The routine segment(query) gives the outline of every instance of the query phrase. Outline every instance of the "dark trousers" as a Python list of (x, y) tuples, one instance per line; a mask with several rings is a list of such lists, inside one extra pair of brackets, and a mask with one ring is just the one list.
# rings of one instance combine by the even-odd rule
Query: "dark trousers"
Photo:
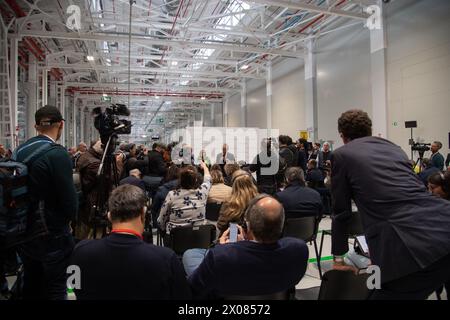
[(48, 236), (36, 239), (20, 247), (20, 253), (23, 263), (24, 270), (23, 287), (23, 299), (30, 299), (63, 300), (67, 299), (67, 269), (69, 261), (74, 245), (74, 240), (69, 231), (57, 234), (52, 234)]
[(370, 298), (372, 300), (424, 300), (435, 291), (441, 287), (446, 282), (450, 281), (450, 255), (448, 255), (424, 269), (396, 280), (391, 281), (381, 285), (381, 289), (374, 291)]

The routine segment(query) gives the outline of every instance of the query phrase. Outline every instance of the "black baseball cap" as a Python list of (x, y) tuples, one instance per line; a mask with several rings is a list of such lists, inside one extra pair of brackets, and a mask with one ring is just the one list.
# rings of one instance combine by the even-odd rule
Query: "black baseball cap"
[(45, 106), (37, 110), (35, 114), (35, 119), (36, 125), (50, 125), (57, 122), (64, 120), (59, 110), (54, 106), (49, 105), (45, 105)]

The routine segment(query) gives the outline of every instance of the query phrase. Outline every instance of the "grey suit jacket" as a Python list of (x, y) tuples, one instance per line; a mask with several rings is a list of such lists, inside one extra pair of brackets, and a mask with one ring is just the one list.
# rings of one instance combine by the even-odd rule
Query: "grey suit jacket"
[(232, 153), (228, 152), (227, 152), (225, 156), (225, 163), (223, 161), (223, 153), (219, 153), (216, 158), (216, 164), (223, 164), (230, 163), (230, 162), (234, 163), (236, 160), (235, 161), (235, 157)]
[(332, 226), (332, 253), (338, 255), (348, 252), (348, 238), (345, 234), (345, 227), (351, 212), (351, 198), (355, 201), (361, 216), (372, 262), (380, 267), (382, 283), (403, 277), (426, 267), (450, 253), (450, 202), (436, 197), (429, 193), (412, 169), (406, 154), (400, 147), (387, 140), (376, 137), (364, 137), (350, 142), (334, 151), (332, 159), (332, 194), (335, 215)]

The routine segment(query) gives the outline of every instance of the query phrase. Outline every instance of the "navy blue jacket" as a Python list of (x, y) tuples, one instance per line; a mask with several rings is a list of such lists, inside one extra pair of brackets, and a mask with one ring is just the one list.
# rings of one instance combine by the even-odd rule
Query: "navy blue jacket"
[[(57, 234), (69, 228), (69, 222), (75, 218), (78, 207), (78, 198), (73, 180), (72, 171), (72, 161), (67, 151), (60, 145), (55, 144), (54, 146), (33, 162), (29, 175), (29, 193), (34, 199), (44, 200), (46, 222), (50, 231)], [(48, 137), (39, 135), (30, 139), (18, 147), (14, 154), (18, 161), (24, 161), (31, 153), (44, 144), (53, 142)]]
[(438, 168), (432, 166), (427, 168), (418, 174), (419, 177), (427, 188), (428, 185), (428, 178), (433, 174), (440, 171)]
[(443, 155), (438, 152), (436, 154), (432, 155), (431, 154), (430, 161), (430, 165), (437, 168), (437, 169), (442, 170), (444, 169), (444, 159)]
[[(276, 193), (275, 197), (281, 202), (285, 210), (286, 218), (292, 218), (304, 216), (318, 216), (322, 211), (323, 207), (321, 198), (320, 194), (316, 190), (303, 186), (298, 183), (292, 183), (286, 187), (283, 191)], [(298, 214), (293, 215), (294, 212)]]
[(127, 184), (136, 186), (140, 188), (145, 191), (146, 189), (145, 184), (143, 180), (138, 178), (134, 176), (129, 176), (121, 180), (119, 184), (122, 185)]
[(284, 238), (273, 244), (263, 244), (251, 241), (241, 241), (233, 243), (218, 245), (208, 251), (203, 261), (188, 279), (195, 297), (203, 298), (207, 296), (219, 297), (227, 295), (258, 295), (269, 294), (291, 289), (301, 280), (306, 270), (308, 258), (308, 248), (304, 241), (292, 238)]
[(170, 191), (175, 189), (178, 184), (178, 179), (177, 179), (166, 182), (158, 188), (156, 193), (153, 199), (151, 213), (152, 211), (152, 215), (159, 216), (159, 213), (162, 205), (167, 195)]
[(348, 239), (346, 226), (352, 215), (351, 199), (354, 200), (361, 217), (372, 263), (380, 267), (382, 284), (422, 270), (450, 253), (450, 202), (432, 195), (424, 186), (422, 182), (412, 170), (410, 161), (405, 153), (400, 147), (389, 141), (378, 137), (363, 137), (352, 141), (333, 151), (331, 186), (334, 203), (334, 215), (332, 223), (332, 254), (343, 255), (348, 251)]
[(323, 174), (321, 170), (317, 168), (313, 168), (313, 169), (307, 171), (305, 176), (305, 180), (307, 181), (309, 186), (313, 188), (323, 188), (324, 186), (324, 179)]
[(81, 288), (74, 290), (78, 300), (99, 300), (103, 299), (146, 300), (189, 299), (191, 295), (183, 267), (179, 259), (173, 251), (167, 248), (156, 246), (146, 243), (133, 235), (123, 234), (112, 234), (100, 240), (83, 240), (75, 247), (71, 259), (71, 264), (79, 266), (81, 273)]

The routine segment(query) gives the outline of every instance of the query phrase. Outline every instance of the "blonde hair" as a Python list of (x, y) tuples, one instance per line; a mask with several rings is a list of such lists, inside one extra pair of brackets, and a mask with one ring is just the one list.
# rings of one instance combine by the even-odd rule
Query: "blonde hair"
[(219, 170), (212, 170), (210, 171), (211, 179), (212, 184), (215, 184), (224, 183), (224, 179), (221, 171)]
[(243, 170), (238, 170), (233, 173), (233, 182), (231, 195), (230, 199), (226, 204), (222, 213), (228, 221), (236, 221), (240, 219), (243, 215), (250, 201), (258, 194), (258, 190), (256, 186), (253, 181), (252, 176), (247, 172)]

